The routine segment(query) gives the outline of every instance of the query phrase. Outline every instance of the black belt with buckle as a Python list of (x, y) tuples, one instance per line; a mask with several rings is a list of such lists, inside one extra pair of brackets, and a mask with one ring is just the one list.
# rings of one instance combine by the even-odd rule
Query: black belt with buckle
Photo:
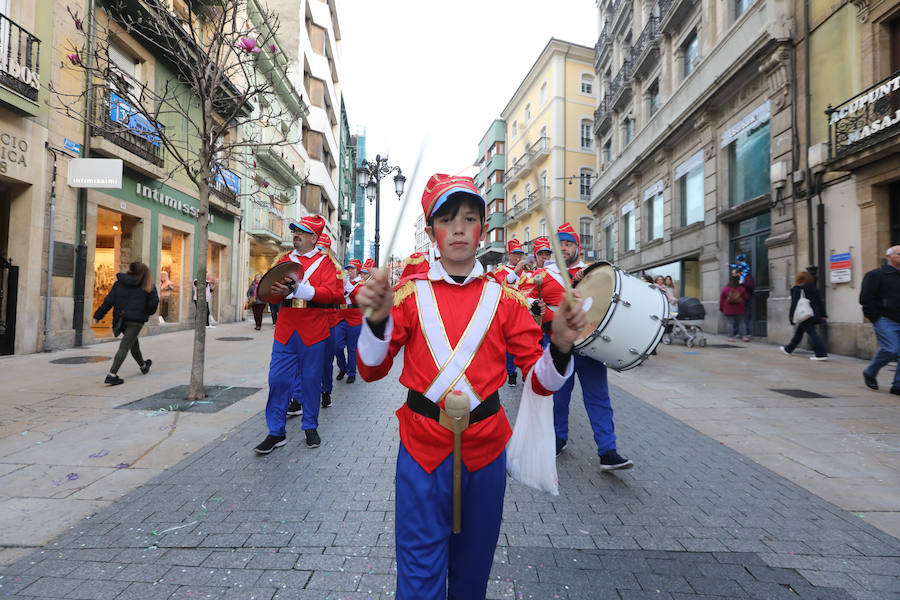
[[(440, 416), (441, 410), (439, 406), (422, 394), (413, 390), (409, 390), (406, 403), (412, 411), (431, 419), (440, 422)], [(469, 425), (485, 419), (499, 412), (501, 407), (499, 399), (499, 394), (495, 391), (482, 402), (475, 409), (470, 412)]]
[[(312, 308), (329, 309), (333, 309), (338, 307), (338, 305), (332, 304), (328, 304), (320, 303), (312, 301), (304, 301), (304, 308)], [(294, 307), (294, 299), (286, 299), (282, 301), (282, 307)]]

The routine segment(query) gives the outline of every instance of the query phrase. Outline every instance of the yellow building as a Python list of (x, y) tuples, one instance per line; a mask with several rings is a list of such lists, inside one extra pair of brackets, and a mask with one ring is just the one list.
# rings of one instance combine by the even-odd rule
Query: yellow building
[(506, 140), (505, 207), (496, 207), (505, 211), (505, 240), (516, 236), (530, 252), (533, 239), (547, 234), (550, 229), (539, 204), (539, 189), (543, 189), (552, 206), (552, 221), (557, 225), (568, 220), (579, 233), (587, 260), (596, 258), (593, 242), (593, 215), (587, 207), (596, 159), (594, 147), (593, 119), (597, 90), (593, 68), (593, 48), (551, 38), (501, 114), (506, 124)]

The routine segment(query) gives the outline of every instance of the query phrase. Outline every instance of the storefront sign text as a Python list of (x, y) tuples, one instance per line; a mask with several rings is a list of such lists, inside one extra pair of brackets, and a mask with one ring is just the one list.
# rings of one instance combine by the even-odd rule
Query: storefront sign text
[[(123, 161), (119, 159), (81, 158), (72, 158), (69, 162), (67, 182), (69, 186), (76, 188), (108, 188), (121, 189), (122, 185)], [(0, 142), (2, 142), (2, 136), (0, 136)]]
[[(138, 195), (172, 209), (185, 215), (195, 219), (199, 219), (199, 212), (197, 207), (190, 205), (162, 192), (159, 188), (154, 188), (138, 182), (136, 191)], [(211, 211), (208, 216), (208, 223), (214, 222), (214, 216)]]
[(113, 92), (110, 92), (110, 119), (114, 122), (123, 124), (128, 128), (130, 133), (147, 140), (155, 146), (159, 148), (161, 143), (157, 130), (157, 126), (148, 119), (142, 115), (127, 102), (119, 96)]
[(831, 125), (844, 118), (863, 109), (867, 104), (872, 104), (879, 99), (900, 89), (900, 75), (876, 87), (869, 91), (854, 98), (848, 102), (841, 108), (831, 113), (829, 123)]
[(770, 119), (770, 102), (767, 100), (748, 115), (743, 118), (735, 125), (721, 135), (721, 139), (720, 148), (725, 148), (731, 143), (745, 130), (758, 124), (762, 124), (766, 122)]
[(11, 165), (27, 168), (26, 156), (29, 147), (28, 143), (25, 139), (14, 136), (6, 132), (0, 132), (0, 173), (5, 174)]

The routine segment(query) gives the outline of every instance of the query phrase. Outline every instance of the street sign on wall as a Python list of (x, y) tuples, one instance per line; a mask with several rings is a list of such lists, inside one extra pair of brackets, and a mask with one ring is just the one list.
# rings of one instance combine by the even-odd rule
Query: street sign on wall
[(74, 158), (69, 161), (68, 180), (68, 185), (75, 188), (112, 188), (121, 189), (122, 183), (123, 163), (122, 159), (80, 158)]
[(843, 283), (851, 281), (852, 271), (852, 266), (851, 255), (848, 251), (847, 253), (832, 254), (830, 257), (830, 283)]

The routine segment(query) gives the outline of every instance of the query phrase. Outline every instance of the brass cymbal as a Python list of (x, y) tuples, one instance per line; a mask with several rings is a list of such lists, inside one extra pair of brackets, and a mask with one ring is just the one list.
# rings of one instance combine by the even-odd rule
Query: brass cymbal
[(278, 303), (283, 299), (283, 295), (274, 292), (272, 289), (273, 284), (283, 282), (285, 278), (289, 278), (295, 282), (299, 282), (303, 276), (304, 270), (301, 264), (290, 261), (286, 261), (277, 264), (270, 269), (264, 274), (259, 283), (257, 289), (257, 297), (265, 302), (272, 303)]

